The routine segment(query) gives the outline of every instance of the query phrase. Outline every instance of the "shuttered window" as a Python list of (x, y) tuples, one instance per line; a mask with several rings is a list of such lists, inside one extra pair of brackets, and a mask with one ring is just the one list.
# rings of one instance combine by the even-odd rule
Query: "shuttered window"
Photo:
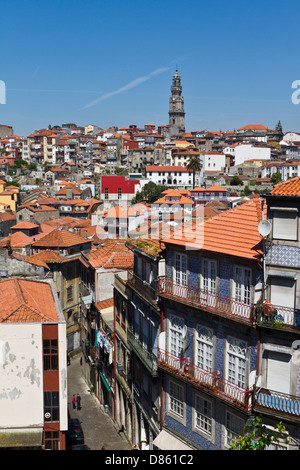
[(286, 212), (274, 211), (273, 214), (273, 239), (293, 240), (297, 240), (297, 234), (298, 230), (297, 229), (298, 217), (296, 212)]

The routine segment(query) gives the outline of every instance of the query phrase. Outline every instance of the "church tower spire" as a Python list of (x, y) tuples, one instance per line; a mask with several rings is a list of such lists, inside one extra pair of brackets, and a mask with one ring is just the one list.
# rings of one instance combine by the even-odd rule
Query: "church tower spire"
[(171, 90), (171, 94), (169, 102), (169, 129), (170, 135), (180, 134), (185, 132), (185, 123), (184, 100), (182, 94), (181, 77), (177, 69), (173, 76)]

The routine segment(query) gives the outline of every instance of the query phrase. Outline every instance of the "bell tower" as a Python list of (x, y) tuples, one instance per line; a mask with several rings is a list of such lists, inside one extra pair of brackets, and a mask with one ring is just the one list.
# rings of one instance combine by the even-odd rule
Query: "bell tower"
[(185, 132), (185, 123), (184, 100), (181, 94), (182, 94), (181, 77), (178, 73), (177, 69), (173, 77), (171, 89), (171, 94), (169, 102), (169, 131), (170, 135), (175, 135), (180, 134)]

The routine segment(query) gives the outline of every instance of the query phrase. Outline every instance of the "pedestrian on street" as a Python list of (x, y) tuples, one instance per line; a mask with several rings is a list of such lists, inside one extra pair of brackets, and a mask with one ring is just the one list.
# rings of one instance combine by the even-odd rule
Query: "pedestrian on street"
[(77, 410), (80, 410), (81, 408), (81, 398), (79, 394), (77, 392), (76, 404), (77, 402)]
[(76, 407), (76, 398), (74, 393), (72, 399), (73, 409), (77, 408)]
[(70, 355), (71, 354), (67, 353), (67, 365), (70, 365), (71, 364)]

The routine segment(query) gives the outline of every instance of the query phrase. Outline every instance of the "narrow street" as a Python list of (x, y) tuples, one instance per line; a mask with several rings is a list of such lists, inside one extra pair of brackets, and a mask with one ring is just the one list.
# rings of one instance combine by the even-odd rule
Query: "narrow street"
[[(68, 377), (68, 403), (69, 417), (79, 419), (83, 430), (86, 445), (92, 450), (130, 450), (131, 447), (123, 433), (118, 434), (118, 429), (110, 417), (105, 412), (98, 399), (89, 392), (89, 388), (82, 375), (82, 367), (80, 363), (81, 354), (71, 358), (71, 364), (67, 367)], [(81, 395), (81, 410), (73, 409), (72, 404), (72, 397), (74, 393)]]

